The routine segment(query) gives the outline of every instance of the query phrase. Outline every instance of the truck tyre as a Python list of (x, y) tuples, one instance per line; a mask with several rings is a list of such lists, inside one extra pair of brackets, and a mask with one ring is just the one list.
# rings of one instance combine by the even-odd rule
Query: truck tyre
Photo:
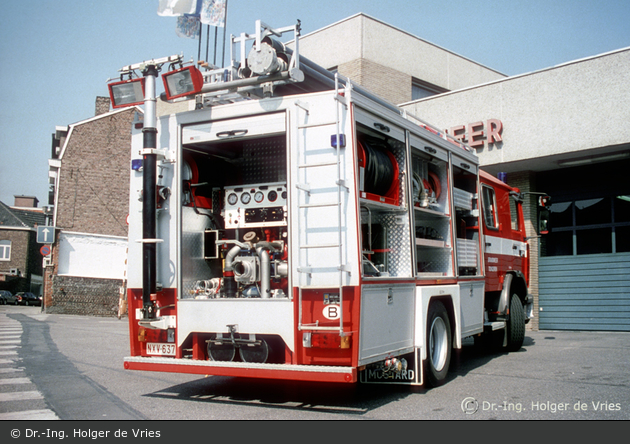
[(427, 319), (426, 345), (427, 355), (425, 362), (425, 372), (427, 380), (429, 386), (435, 387), (444, 383), (446, 379), (450, 363), (451, 355), (451, 330), (450, 323), (447, 312), (442, 302), (437, 301), (432, 303), (429, 308)]
[(516, 351), (521, 348), (524, 340), (525, 332), (525, 315), (522, 303), (519, 297), (516, 294), (511, 296), (510, 307), (510, 312), (506, 330), (507, 338), (507, 351)]

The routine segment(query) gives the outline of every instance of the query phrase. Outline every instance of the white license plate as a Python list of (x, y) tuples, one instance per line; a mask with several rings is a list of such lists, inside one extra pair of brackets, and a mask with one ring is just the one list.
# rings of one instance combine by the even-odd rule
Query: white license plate
[(176, 348), (175, 344), (165, 343), (147, 343), (146, 348), (147, 354), (151, 355), (168, 356), (176, 356)]

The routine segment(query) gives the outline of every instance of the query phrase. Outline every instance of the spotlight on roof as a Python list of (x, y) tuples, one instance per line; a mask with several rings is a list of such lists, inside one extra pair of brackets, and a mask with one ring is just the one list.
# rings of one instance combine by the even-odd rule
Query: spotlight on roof
[(164, 84), (167, 100), (171, 100), (177, 98), (197, 94), (200, 92), (203, 86), (203, 75), (198, 69), (193, 66), (188, 66), (163, 74), (162, 77)]
[(124, 80), (108, 84), (110, 99), (113, 108), (120, 108), (143, 104), (144, 102), (145, 78), (136, 78), (134, 79)]

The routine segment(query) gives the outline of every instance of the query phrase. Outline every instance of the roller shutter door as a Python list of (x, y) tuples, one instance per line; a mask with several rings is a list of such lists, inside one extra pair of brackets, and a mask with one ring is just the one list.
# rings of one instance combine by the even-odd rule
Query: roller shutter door
[(539, 329), (607, 331), (630, 331), (630, 252), (619, 254), (607, 254), (541, 257), (539, 261)]

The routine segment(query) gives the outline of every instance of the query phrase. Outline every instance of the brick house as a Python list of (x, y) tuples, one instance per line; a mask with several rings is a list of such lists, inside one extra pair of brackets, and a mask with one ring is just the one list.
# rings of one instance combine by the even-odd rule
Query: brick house
[(65, 127), (57, 127), (53, 137), (49, 174), (50, 183), (49, 204), (54, 207), (53, 222), (56, 232), (51, 255), (44, 274), (44, 303), (46, 312), (111, 316), (118, 314), (119, 299), (125, 286), (127, 234), (127, 224), (126, 219), (128, 214), (131, 129), (133, 122), (142, 118), (142, 109), (135, 107), (110, 111), (108, 97), (96, 97), (96, 116)]
[(15, 205), (10, 207), (0, 201), (0, 290), (7, 290), (14, 294), (23, 291), (28, 291), (38, 295), (42, 295), (42, 257), (39, 251), (40, 245), (36, 243), (37, 226), (45, 224), (45, 215), (42, 208), (37, 208), (38, 198), (27, 196), (15, 196)]

